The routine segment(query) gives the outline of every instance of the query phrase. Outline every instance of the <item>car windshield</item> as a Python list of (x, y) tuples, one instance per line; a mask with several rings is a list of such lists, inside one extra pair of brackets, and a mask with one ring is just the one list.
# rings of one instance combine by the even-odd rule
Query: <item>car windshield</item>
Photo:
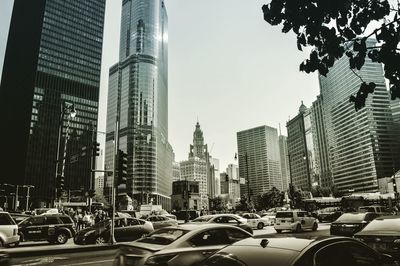
[(94, 225), (93, 224), (93, 228), (104, 228), (108, 226), (109, 226), (110, 222), (110, 221), (108, 218), (107, 220), (101, 221), (97, 223)]
[(144, 238), (137, 240), (137, 242), (147, 243), (161, 245), (166, 245), (170, 244), (188, 232), (190, 232), (188, 230), (163, 228), (156, 231), (155, 231)]
[(372, 221), (363, 229), (363, 232), (368, 231), (392, 231), (399, 232), (400, 234), (400, 219), (376, 219)]
[(366, 213), (346, 213), (342, 215), (335, 221), (340, 222), (360, 222), (364, 221)]
[(277, 212), (276, 217), (277, 218), (292, 218), (293, 216), (293, 212)]
[(197, 218), (192, 221), (193, 222), (209, 222), (207, 221), (211, 220), (212, 216), (201, 216)]

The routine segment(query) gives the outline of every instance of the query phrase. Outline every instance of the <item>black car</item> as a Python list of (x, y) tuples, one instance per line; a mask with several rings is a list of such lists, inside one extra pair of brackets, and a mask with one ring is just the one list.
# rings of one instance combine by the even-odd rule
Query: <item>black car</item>
[(324, 222), (332, 222), (338, 219), (343, 213), (339, 208), (331, 207), (329, 208), (325, 208), (318, 211), (317, 212), (317, 218), (321, 223)]
[(356, 233), (360, 231), (371, 221), (380, 215), (376, 213), (367, 212), (363, 213), (346, 213), (340, 216), (336, 221), (332, 222), (330, 229), (330, 234), (333, 235), (352, 236)]
[(68, 239), (74, 237), (75, 234), (74, 223), (70, 216), (66, 215), (58, 214), (44, 214), (36, 216), (30, 217), (26, 219), (18, 224), (18, 232), (20, 236), (20, 241), (47, 241), (51, 243), (62, 244), (66, 243)]
[(400, 261), (400, 216), (383, 216), (377, 218), (371, 222), (362, 230), (354, 235), (354, 239), (355, 238), (365, 243), (372, 248), (379, 252), (391, 255)]
[(203, 266), (263, 266), (267, 265), (276, 266), (285, 266), (289, 265), (296, 266), (398, 266), (397, 262), (389, 255), (382, 255), (359, 241), (345, 237), (320, 237), (316, 239), (304, 239), (288, 237), (286, 238), (248, 238), (237, 242), (222, 249), (198, 265)]
[[(117, 242), (130, 241), (136, 240), (143, 236), (148, 234), (154, 230), (153, 226), (150, 222), (135, 218), (125, 217), (126, 218), (120, 217), (115, 219), (114, 237)], [(108, 242), (110, 238), (111, 219), (107, 219), (100, 222), (91, 227), (86, 228), (78, 232), (74, 238), (74, 243), (79, 245), (92, 244), (103, 244)]]

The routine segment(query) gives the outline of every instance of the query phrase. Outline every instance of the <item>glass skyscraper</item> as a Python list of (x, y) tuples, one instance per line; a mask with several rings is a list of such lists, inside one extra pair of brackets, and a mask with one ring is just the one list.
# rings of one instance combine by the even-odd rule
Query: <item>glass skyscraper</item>
[[(65, 180), (65, 190), (88, 190), (93, 181), (91, 177), (91, 152), (82, 153), (83, 150), (89, 151), (92, 141), (96, 139), (101, 62), (105, 0), (37, 0), (33, 1), (15, 0), (8, 39), (0, 90), (0, 111), (3, 125), (0, 135), (0, 145), (5, 152), (0, 163), (2, 169), (0, 183), (23, 184), (34, 185), (33, 195), (39, 202), (48, 203), (54, 199), (57, 150), (59, 150), (59, 158), (64, 161), (64, 166)], [(68, 123), (68, 112), (61, 118), (63, 105), (74, 105), (77, 115)], [(57, 137), (62, 119), (61, 140)], [(59, 142), (61, 148), (57, 148)]]
[(398, 163), (393, 160), (396, 156), (396, 145), (395, 138), (397, 137), (392, 129), (393, 123), (388, 92), (386, 87), (382, 65), (377, 63), (373, 63), (370, 59), (366, 58), (365, 64), (358, 74), (365, 82), (376, 82), (375, 92), (367, 97), (366, 107), (356, 112), (354, 108), (354, 104), (349, 102), (349, 96), (357, 92), (361, 83), (361, 79), (350, 70), (348, 59), (345, 55), (336, 62), (329, 72), (326, 77), (320, 76), (320, 88), (323, 99), (324, 117), (329, 155), (329, 161), (334, 185), (343, 192), (351, 191), (368, 192), (378, 191), (378, 179), (391, 176)]
[[(118, 148), (128, 154), (128, 176), (126, 186), (120, 187), (130, 196), (134, 198), (141, 204), (151, 203), (160, 204), (166, 209), (170, 209), (172, 189), (172, 170), (173, 152), (168, 140), (168, 21), (166, 9), (163, 0), (123, 0), (122, 9), (119, 62), (110, 68), (107, 116), (107, 127), (105, 164), (107, 169), (114, 169), (114, 139), (117, 119), (119, 123)], [(105, 195), (110, 195), (113, 177), (108, 177), (105, 190)]]

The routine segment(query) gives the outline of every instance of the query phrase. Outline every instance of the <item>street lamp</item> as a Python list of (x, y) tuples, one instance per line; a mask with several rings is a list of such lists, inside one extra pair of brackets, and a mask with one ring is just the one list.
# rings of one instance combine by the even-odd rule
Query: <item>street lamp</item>
[(26, 203), (26, 208), (25, 208), (27, 212), (29, 209), (29, 196), (30, 198), (29, 192), (30, 188), (35, 188), (35, 186), (31, 185), (24, 185), (21, 187), (27, 188)]
[[(57, 179), (60, 178), (60, 182), (64, 179), (65, 163), (65, 161), (67, 146), (69, 130), (70, 123), (71, 119), (75, 117), (77, 113), (73, 104), (63, 101), (60, 106), (60, 113), (59, 122), (58, 135), (57, 148), (56, 161), (55, 184), (55, 191), (54, 198), (53, 207), (55, 207), (58, 196)], [(60, 152), (61, 140), (63, 124), (64, 116), (66, 114), (68, 115), (66, 131), (64, 144), (63, 151), (61, 174), (59, 174), (60, 170)]]
[[(250, 188), (250, 182), (248, 172), (248, 157), (247, 150), (244, 154), (245, 158), (246, 168), (247, 189), (248, 199), (249, 204), (251, 203)], [(243, 155), (241, 154), (235, 153), (235, 155), (234, 159), (236, 160), (238, 159), (238, 155)]]

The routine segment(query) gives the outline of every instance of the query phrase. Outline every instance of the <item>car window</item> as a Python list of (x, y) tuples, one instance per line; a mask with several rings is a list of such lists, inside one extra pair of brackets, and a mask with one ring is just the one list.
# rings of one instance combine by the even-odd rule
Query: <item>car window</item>
[(212, 229), (200, 233), (196, 235), (189, 240), (187, 241), (193, 246), (206, 246), (219, 245), (230, 244), (232, 240), (229, 239), (225, 230), (226, 229)]
[(231, 243), (233, 243), (246, 238), (247, 238), (251, 237), (246, 233), (241, 230), (233, 228), (228, 228), (230, 229), (225, 229), (225, 231), (230, 242)]
[(48, 225), (59, 224), (59, 222), (57, 218), (58, 217), (50, 216), (48, 217), (46, 217), (46, 224)]
[(73, 223), (72, 219), (70, 217), (66, 216), (61, 216), (59, 217), (64, 224), (68, 224)]
[(170, 244), (185, 234), (190, 231), (179, 229), (174, 229), (164, 228), (155, 231), (147, 236), (136, 241), (139, 242), (148, 243), (152, 244), (163, 245), (168, 245)]
[(45, 217), (41, 216), (37, 216), (39, 217), (32, 217), (31, 221), (30, 219), (30, 224), (33, 225), (43, 225), (44, 223), (44, 221)]
[[(323, 248), (316, 252), (314, 256), (314, 266), (334, 266), (338, 265), (343, 266), (373, 266), (380, 265), (378, 256), (370, 249), (362, 245), (355, 243), (345, 242), (340, 243), (336, 243)], [(337, 255), (340, 254), (340, 256)]]
[(15, 225), (15, 223), (13, 219), (11, 218), (9, 214), (5, 213), (0, 213), (0, 225)]
[(297, 215), (299, 217), (305, 217), (305, 213), (303, 212), (298, 212)]
[(132, 226), (139, 225), (139, 221), (135, 219), (128, 218), (127, 220), (127, 224), (128, 226)]
[(276, 217), (277, 218), (293, 218), (293, 212), (277, 212)]
[(244, 218), (249, 219), (252, 217), (248, 214), (244, 214), (243, 217)]

